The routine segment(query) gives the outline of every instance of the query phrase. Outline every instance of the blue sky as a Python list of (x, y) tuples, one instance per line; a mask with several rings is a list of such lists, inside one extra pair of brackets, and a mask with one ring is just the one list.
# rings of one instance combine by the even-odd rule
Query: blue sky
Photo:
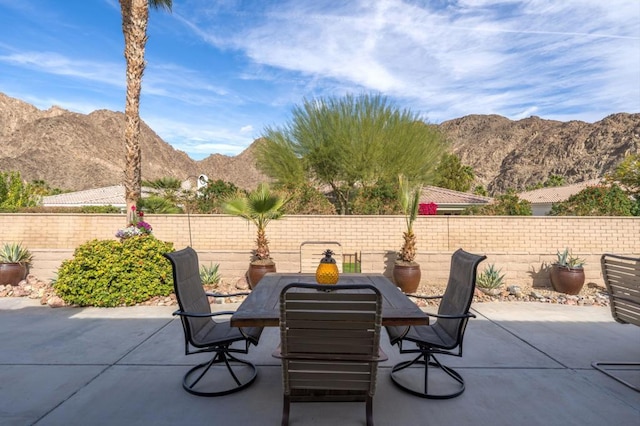
[[(238, 155), (269, 126), (282, 126), (290, 119), (292, 107), (310, 98), (377, 92), (389, 97), (398, 107), (410, 109), (433, 124), (471, 114), (499, 114), (515, 120), (535, 115), (547, 119), (595, 122), (614, 112), (640, 112), (640, 0), (532, 0), (528, 1), (366, 0), (174, 0), (173, 13), (151, 10), (140, 116), (167, 142), (198, 160), (214, 153)], [(125, 68), (119, 2), (115, 0), (0, 0), (0, 92), (48, 110), (53, 104), (75, 112), (88, 113), (97, 109), (124, 110)]]

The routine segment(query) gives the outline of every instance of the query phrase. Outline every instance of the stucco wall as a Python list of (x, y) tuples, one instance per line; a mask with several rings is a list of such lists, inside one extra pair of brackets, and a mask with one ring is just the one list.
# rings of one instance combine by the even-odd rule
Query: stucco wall
[[(508, 283), (532, 283), (537, 286), (547, 286), (548, 278), (544, 265), (553, 261), (557, 250), (567, 247), (587, 261), (585, 268), (587, 282), (601, 282), (599, 256), (605, 252), (640, 256), (640, 219), (625, 217), (531, 217), (459, 216), (419, 216), (414, 226), (418, 241), (418, 260), (422, 268), (424, 282), (447, 281), (451, 253), (458, 248), (487, 255), (489, 259), (483, 264), (494, 263), (505, 273)], [(363, 272), (383, 272), (389, 274), (395, 253), (401, 246), (405, 221), (403, 216), (287, 216), (271, 223), (266, 227), (272, 253), (280, 272), (297, 272), (299, 267), (299, 246), (301, 242), (311, 240), (333, 240), (341, 242), (344, 253), (361, 252)], [(88, 240), (114, 238), (115, 231), (126, 223), (124, 215), (78, 214), (0, 214), (0, 242), (21, 242), (35, 254), (32, 272), (42, 278), (52, 278), (61, 261), (72, 256), (74, 247)], [(237, 217), (222, 215), (146, 215), (146, 220), (151, 223), (157, 238), (173, 242), (177, 249), (191, 244), (199, 253), (202, 263), (219, 263), (223, 279), (232, 280), (243, 276), (255, 243), (256, 231), (253, 225)]]

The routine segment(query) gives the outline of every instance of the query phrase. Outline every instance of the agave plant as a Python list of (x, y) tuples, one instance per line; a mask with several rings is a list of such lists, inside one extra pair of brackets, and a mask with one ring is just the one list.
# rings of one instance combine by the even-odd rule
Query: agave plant
[(33, 256), (29, 250), (25, 248), (19, 243), (4, 243), (0, 248), (0, 263), (19, 263), (26, 266), (31, 263)]
[(494, 264), (491, 264), (486, 267), (484, 271), (480, 273), (477, 277), (476, 282), (477, 287), (484, 289), (491, 290), (500, 288), (503, 284), (505, 274), (500, 275), (501, 269), (496, 269)]
[(572, 255), (568, 248), (565, 248), (565, 250), (561, 252), (558, 249), (557, 254), (557, 259), (555, 264), (561, 267), (568, 268), (573, 268), (582, 269), (585, 263), (584, 259), (577, 257)]
[(202, 265), (200, 271), (200, 277), (203, 285), (216, 285), (220, 283), (221, 277), (219, 270), (219, 264), (209, 265), (211, 266)]

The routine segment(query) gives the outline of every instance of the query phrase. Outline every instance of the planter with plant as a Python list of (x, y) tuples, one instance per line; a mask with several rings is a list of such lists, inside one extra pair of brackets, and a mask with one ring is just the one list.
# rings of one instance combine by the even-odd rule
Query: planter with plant
[(494, 264), (490, 264), (477, 276), (476, 283), (476, 287), (482, 292), (489, 295), (496, 295), (500, 294), (504, 282), (504, 278), (505, 274), (500, 275), (501, 269), (496, 269)]
[(256, 225), (257, 231), (256, 248), (253, 253), (248, 272), (248, 279), (250, 287), (253, 289), (264, 275), (269, 272), (276, 272), (276, 268), (275, 263), (270, 254), (266, 232), (266, 227), (270, 221), (280, 219), (284, 214), (284, 207), (287, 201), (278, 195), (271, 192), (267, 184), (262, 183), (253, 191), (248, 194), (233, 198), (226, 201), (221, 205), (225, 213), (241, 217)]
[(33, 256), (29, 250), (25, 248), (19, 243), (4, 243), (0, 248), (0, 285), (4, 285), (9, 284), (15, 286), (25, 279), (28, 271), (28, 268), (32, 261)]
[(420, 187), (415, 185), (413, 187), (404, 176), (400, 174), (399, 179), (399, 186), (398, 199), (406, 221), (406, 230), (403, 234), (403, 244), (398, 254), (394, 264), (393, 275), (395, 284), (405, 293), (415, 293), (420, 283), (421, 275), (420, 265), (415, 261), (417, 240), (413, 230), (413, 224), (418, 215), (420, 191)]
[(573, 256), (567, 247), (563, 252), (557, 251), (557, 260), (552, 265), (550, 273), (550, 280), (555, 291), (571, 295), (577, 295), (581, 290), (585, 281), (585, 276), (583, 267), (585, 263), (583, 259)]

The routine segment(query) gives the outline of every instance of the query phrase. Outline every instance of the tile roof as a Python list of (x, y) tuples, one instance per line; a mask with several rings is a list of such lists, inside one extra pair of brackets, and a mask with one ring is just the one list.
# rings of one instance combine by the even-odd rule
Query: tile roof
[[(43, 197), (43, 206), (94, 206), (111, 205), (117, 207), (126, 207), (123, 185), (112, 186), (67, 193)], [(448, 205), (453, 206), (483, 205), (491, 202), (493, 198), (431, 186), (426, 186), (421, 189), (420, 203), (426, 203), (433, 202), (443, 207)], [(146, 195), (150, 192), (150, 188), (143, 188), (143, 195)]]
[(461, 192), (443, 188), (431, 186), (426, 186), (421, 189), (420, 203), (425, 203), (434, 202), (440, 206), (453, 205), (482, 205), (491, 203), (494, 200), (490, 197), (487, 197), (474, 194)]
[[(115, 207), (126, 207), (125, 195), (125, 190), (123, 185), (116, 185), (114, 186), (104, 187), (85, 190), (43, 197), (42, 204), (45, 206), (62, 206), (66, 207), (89, 206), (104, 206), (111, 205)], [(147, 195), (150, 191), (149, 188), (142, 188), (143, 196)]]
[(558, 187), (550, 187), (537, 189), (535, 190), (522, 192), (518, 194), (519, 198), (526, 200), (533, 204), (540, 203), (548, 203), (561, 202), (566, 200), (571, 196), (581, 191), (589, 186), (596, 186), (600, 184), (601, 179), (597, 178), (570, 185)]

